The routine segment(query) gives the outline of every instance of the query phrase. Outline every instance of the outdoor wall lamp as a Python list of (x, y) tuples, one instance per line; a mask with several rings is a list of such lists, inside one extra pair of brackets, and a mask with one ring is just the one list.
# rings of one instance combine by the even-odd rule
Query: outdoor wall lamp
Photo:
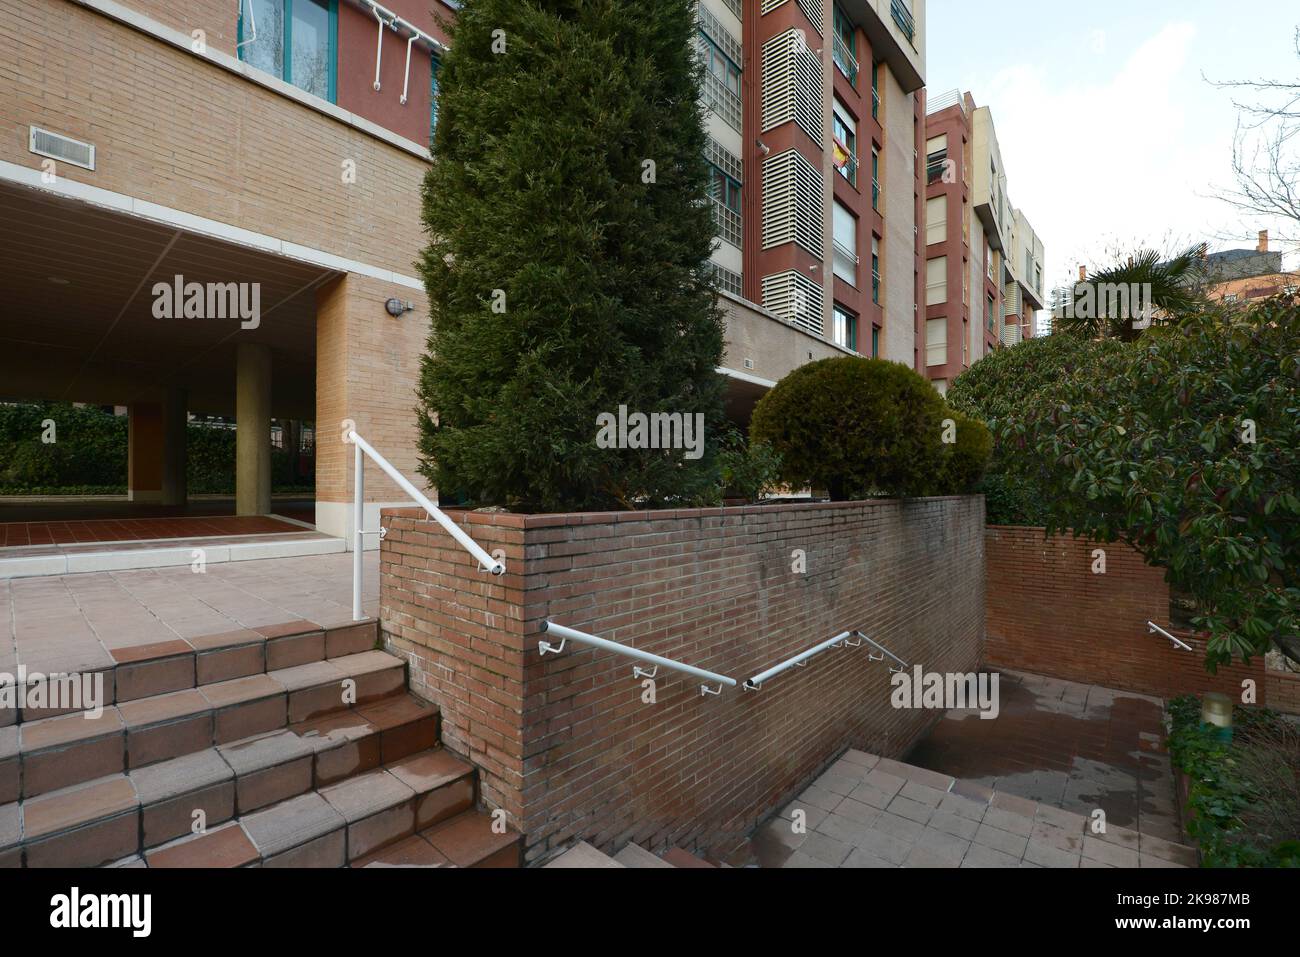
[(389, 298), (385, 304), (386, 311), (392, 316), (399, 318), (405, 313), (414, 310), (414, 304), (408, 301), (404, 301), (396, 298)]

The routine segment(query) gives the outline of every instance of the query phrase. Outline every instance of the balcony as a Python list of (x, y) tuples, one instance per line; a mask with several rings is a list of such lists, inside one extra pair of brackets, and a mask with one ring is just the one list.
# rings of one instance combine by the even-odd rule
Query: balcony
[(891, 0), (891, 14), (894, 21), (907, 39), (914, 47), (915, 25), (913, 15), (903, 0)]
[(856, 86), (860, 68), (856, 58), (842, 38), (838, 34), (833, 37), (833, 60), (840, 72), (847, 78), (851, 85)]

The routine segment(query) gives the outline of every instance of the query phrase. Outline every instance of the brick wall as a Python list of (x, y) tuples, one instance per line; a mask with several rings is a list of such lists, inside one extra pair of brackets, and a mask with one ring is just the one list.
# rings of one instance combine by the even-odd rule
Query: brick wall
[[(1151, 567), (1132, 549), (1116, 542), (1100, 546), (1088, 540), (1059, 534), (1045, 539), (1043, 528), (989, 526), (985, 531), (988, 590), (986, 664), (1163, 697), (1217, 690), (1239, 697), (1243, 678), (1253, 679), (1268, 704), (1262, 658), (1248, 667), (1237, 663), (1210, 676), (1204, 669), (1204, 641), (1192, 635), (1178, 633), (1194, 650), (1177, 650), (1166, 638), (1148, 633), (1147, 620), (1166, 627), (1169, 617), (1169, 592), (1162, 569)], [(1093, 574), (1093, 550), (1100, 547), (1106, 552), (1106, 574)]]
[[(719, 696), (701, 697), (698, 680), (660, 670), (655, 704), (645, 704), (629, 658), (572, 644), (557, 656), (540, 657), (537, 646), (546, 619), (742, 680), (844, 630), (860, 628), (908, 661), (934, 671), (973, 671), (981, 656), (983, 617), (983, 502), (981, 497), (666, 512), (531, 516), (457, 513), (467, 530), (489, 549), (503, 548), (509, 569), (501, 579), (489, 580), (437, 525), (388, 510), (381, 554), (381, 617), (387, 646), (411, 660), (413, 688), (441, 706), (444, 740), (479, 764), (486, 803), (503, 808), (525, 835), (532, 861), (575, 837), (612, 851), (631, 839), (652, 848), (724, 846), (748, 832), (848, 746), (900, 756), (939, 714), (891, 708), (888, 669), (860, 648), (831, 650), (752, 693), (728, 688)], [(807, 573), (791, 571), (796, 548), (807, 554)]]

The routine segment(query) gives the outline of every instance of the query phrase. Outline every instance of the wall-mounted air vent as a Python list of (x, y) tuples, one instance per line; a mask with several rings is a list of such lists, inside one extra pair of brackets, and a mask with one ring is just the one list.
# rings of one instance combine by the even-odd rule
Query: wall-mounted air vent
[(29, 129), (29, 151), (35, 154), (51, 158), (90, 170), (95, 170), (95, 147), (91, 144), (75, 140), (69, 137), (36, 127), (32, 125)]
[(745, 369), (749, 370), (753, 370), (755, 367), (754, 359), (750, 358), (745, 358), (743, 361)]

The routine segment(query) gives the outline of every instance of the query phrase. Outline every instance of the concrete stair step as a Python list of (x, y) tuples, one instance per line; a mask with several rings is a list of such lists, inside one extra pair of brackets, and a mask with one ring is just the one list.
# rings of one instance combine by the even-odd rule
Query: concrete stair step
[(614, 856), (615, 860), (626, 868), (673, 868), (672, 864), (634, 843), (629, 843)]
[(409, 790), (418, 823), (426, 827), (473, 804), (473, 769), (437, 748), (437, 709), (406, 693), (339, 713), (203, 749), (123, 773), (119, 772), (0, 807), (0, 866), (22, 864), (24, 854), (32, 866), (92, 866), (155, 847), (190, 834), (199, 811), (208, 830), (225, 821), (383, 767)]
[(600, 851), (585, 841), (581, 841), (544, 865), (544, 868), (575, 868), (580, 869), (603, 868), (624, 868), (624, 864)]
[(673, 847), (663, 854), (663, 860), (676, 868), (701, 868), (714, 869), (714, 865), (680, 848)]
[[(373, 705), (402, 691), (405, 686), (405, 661), (382, 651), (369, 650), (107, 706), (97, 717), (85, 711), (46, 718), (0, 729), (0, 802), (23, 800), (116, 773), (131, 771), (205, 749), (298, 724), (324, 720), (358, 706)], [(412, 708), (409, 700), (393, 704), (396, 711), (379, 713), (381, 721), (397, 721)], [(396, 747), (396, 735), (386, 739)]]
[[(302, 619), (224, 633), (111, 649), (112, 666), (89, 668), (83, 676), (102, 682), (101, 705), (113, 705), (362, 653), (375, 649), (378, 638), (378, 621), (372, 619), (329, 627)], [(38, 680), (34, 677), (14, 690), (15, 707), (0, 708), (0, 725), (20, 724), (88, 710), (85, 685), (71, 681)], [(58, 702), (53, 701), (56, 685), (60, 692)], [(71, 694), (75, 686), (83, 694)]]

